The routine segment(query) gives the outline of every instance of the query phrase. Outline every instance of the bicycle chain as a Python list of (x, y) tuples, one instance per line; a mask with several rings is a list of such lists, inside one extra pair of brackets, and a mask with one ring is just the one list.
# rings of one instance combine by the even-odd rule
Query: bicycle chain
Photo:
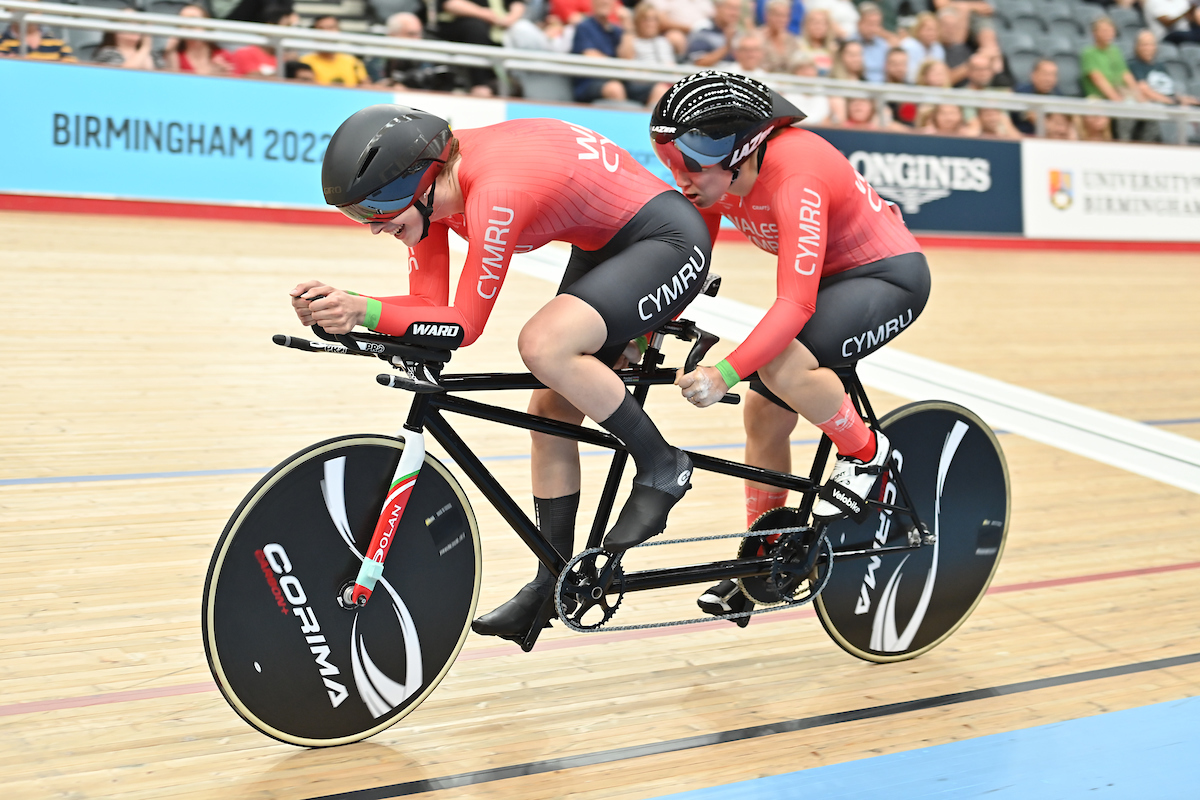
[[(603, 622), (594, 627), (583, 627), (572, 623), (562, 607), (562, 590), (564, 579), (571, 568), (588, 556), (608, 552), (600, 548), (594, 548), (583, 551), (571, 559), (564, 568), (555, 586), (555, 607), (564, 626), (576, 632), (589, 633), (600, 631), (617, 632), (687, 625), (714, 620), (735, 620), (760, 614), (771, 613), (805, 605), (813, 601), (826, 586), (832, 574), (833, 558), (833, 546), (827, 535), (821, 534), (817, 544), (823, 548), (828, 566), (821, 584), (802, 599), (758, 608), (754, 610), (717, 615), (707, 614), (701, 617), (683, 620), (609, 627), (605, 627)], [(751, 532), (648, 542), (644, 543), (638, 547), (732, 538), (747, 538), (755, 536), (795, 533), (808, 529), (804, 527), (793, 527)], [(623, 591), (613, 607), (613, 615), (619, 607), (624, 595)]]

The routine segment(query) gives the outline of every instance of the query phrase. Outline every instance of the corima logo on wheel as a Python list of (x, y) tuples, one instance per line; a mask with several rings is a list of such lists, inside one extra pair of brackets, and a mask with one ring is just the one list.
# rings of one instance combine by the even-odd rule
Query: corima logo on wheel
[(314, 658), (315, 666), (326, 688), (332, 706), (337, 709), (347, 697), (348, 693), (346, 686), (330, 677), (341, 675), (341, 670), (329, 660), (331, 649), (321, 631), (321, 627), (312, 608), (307, 605), (308, 598), (298, 578), (292, 574), (292, 564), (284, 548), (277, 543), (270, 543), (254, 553), (261, 566), (278, 604), (284, 607), (284, 598), (291, 607), (291, 611), (300, 621), (299, 631), (304, 637)]
[(900, 205), (905, 214), (918, 214), (923, 204), (948, 197), (955, 191), (986, 192), (992, 187), (991, 164), (988, 159), (920, 154), (872, 152), (858, 150), (847, 156), (850, 163), (871, 185), (879, 195)]

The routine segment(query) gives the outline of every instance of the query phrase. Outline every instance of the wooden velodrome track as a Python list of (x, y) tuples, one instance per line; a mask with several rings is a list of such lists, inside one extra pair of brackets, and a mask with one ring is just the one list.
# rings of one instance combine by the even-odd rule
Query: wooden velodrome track
[[(367, 742), (313, 752), (278, 743), (243, 724), (215, 690), (205, 664), (199, 622), (201, 589), (211, 550), (231, 510), (266, 468), (311, 442), (349, 432), (394, 432), (402, 421), (408, 396), (375, 385), (376, 362), (305, 355), (271, 345), (272, 332), (299, 332), (285, 294), (301, 278), (314, 277), (366, 292), (400, 293), (404, 285), (404, 247), (354, 228), (0, 213), (0, 263), (4, 263), (0, 449), (0, 796), (16, 798), (310, 798), (384, 786), (392, 790), (347, 796), (387, 798), (405, 790), (425, 797), (644, 798), (1199, 695), (1200, 662), (1163, 667), (1155, 661), (1199, 652), (1200, 496), (1013, 435), (1001, 435), (1013, 482), (1011, 535), (991, 592), (960, 631), (925, 657), (893, 665), (863, 664), (835, 646), (808, 610), (757, 618), (743, 631), (726, 622), (626, 634), (573, 634), (555, 626), (528, 655), (509, 643), (472, 635), (448, 678), (415, 713)], [(1194, 310), (1200, 279), (1194, 255), (943, 250), (930, 251), (935, 290), (925, 314), (894, 347), (1080, 404), (1161, 426), (1185, 437), (1200, 438), (1200, 338)], [(521, 369), (514, 338), (523, 320), (554, 292), (549, 283), (512, 273), (483, 340), (455, 356), (453, 370)], [(649, 408), (671, 442), (695, 448), (741, 442), (739, 408), (691, 409), (670, 388), (652, 392)], [(492, 510), (476, 501), (484, 544), (483, 611), (508, 597), (531, 576), (533, 561)], [(672, 517), (672, 532), (732, 532), (742, 525), (741, 487), (730, 479), (707, 475)], [(530, 513), (525, 434), (464, 420), (465, 437), (492, 466)], [(725, 279), (722, 295), (765, 307), (773, 284), (772, 261), (744, 245), (720, 244), (713, 263)], [(617, 618), (625, 624), (695, 615), (693, 588), (629, 597)], [(717, 743), (721, 733), (801, 719), (799, 730)], [(584, 531), (604, 459), (585, 457)], [(475, 785), (426, 791), (436, 779), (489, 770)], [(705, 736), (689, 749), (611, 751)], [(727, 544), (707, 543), (686, 555), (725, 557)], [(874, 390), (880, 410), (903, 401)], [(795, 459), (806, 464), (812, 446), (800, 444)], [(796, 440), (816, 439), (802, 422)], [(502, 399), (523, 406), (525, 392)], [(954, 702), (926, 702), (964, 691)]]

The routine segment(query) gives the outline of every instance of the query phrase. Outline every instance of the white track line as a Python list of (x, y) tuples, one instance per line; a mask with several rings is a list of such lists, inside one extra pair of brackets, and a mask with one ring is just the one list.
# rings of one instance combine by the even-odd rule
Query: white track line
[[(1200, 493), (1200, 442), (1195, 440), (914, 355), (888, 347), (861, 361), (858, 372), (864, 384), (911, 400), (940, 399), (966, 406), (995, 428), (1009, 431), (1036, 441), (1196, 493)], [(699, 297), (684, 313), (704, 329), (731, 341), (742, 341), (765, 314), (763, 309), (728, 299)], [(568, 253), (553, 247), (514, 256), (510, 268), (523, 274), (556, 283), (560, 280)], [(456, 242), (457, 248), (465, 252), (465, 243)]]

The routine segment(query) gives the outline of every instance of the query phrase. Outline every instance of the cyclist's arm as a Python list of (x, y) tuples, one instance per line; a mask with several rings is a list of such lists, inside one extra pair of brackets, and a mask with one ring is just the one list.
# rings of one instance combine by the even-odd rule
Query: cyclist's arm
[(798, 334), (815, 311), (816, 297), (827, 245), (830, 192), (825, 182), (816, 176), (804, 174), (782, 184), (772, 201), (778, 226), (777, 298), (760, 322), (743, 342), (717, 367), (729, 388), (776, 358)]
[[(453, 306), (434, 303), (432, 297), (381, 298), (380, 316), (374, 329), (382, 333), (402, 335), (414, 321), (462, 325), (463, 331), (463, 346), (473, 343), (483, 331), (504, 280), (517, 239), (530, 216), (530, 201), (505, 190), (480, 192), (468, 199), (466, 208), (467, 230), (474, 232), (470, 240), (466, 260), (457, 288)], [(423, 263), (413, 274), (420, 273), (424, 268)]]

